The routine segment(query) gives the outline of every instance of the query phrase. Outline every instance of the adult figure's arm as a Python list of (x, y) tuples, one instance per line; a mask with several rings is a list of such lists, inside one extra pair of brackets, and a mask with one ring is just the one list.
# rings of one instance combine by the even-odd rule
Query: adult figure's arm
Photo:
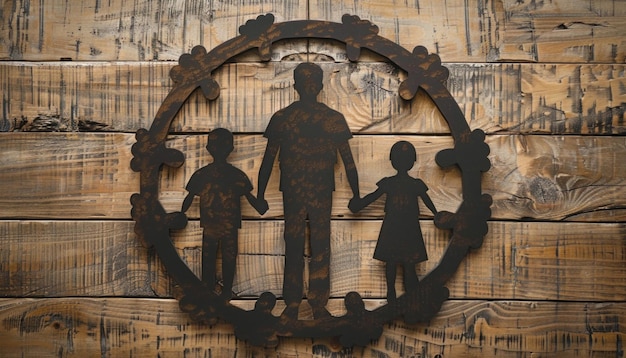
[(369, 205), (380, 197), (385, 192), (379, 187), (377, 190), (367, 195), (360, 200), (353, 198), (349, 203), (349, 209), (354, 213), (356, 213)]
[(188, 210), (192, 203), (195, 195), (194, 193), (189, 193), (185, 198), (182, 205), (181, 212), (184, 213)]
[(264, 155), (259, 172), (257, 190), (257, 198), (260, 202), (265, 204), (264, 206), (268, 205), (264, 197), (267, 186), (273, 167), (274, 162), (279, 149), (279, 146), (277, 142), (269, 138), (265, 151)]
[(353, 194), (353, 199), (360, 197), (358, 174), (351, 150), (348, 142), (346, 141), (340, 144), (338, 148), (340, 154), (345, 168), (347, 178)]

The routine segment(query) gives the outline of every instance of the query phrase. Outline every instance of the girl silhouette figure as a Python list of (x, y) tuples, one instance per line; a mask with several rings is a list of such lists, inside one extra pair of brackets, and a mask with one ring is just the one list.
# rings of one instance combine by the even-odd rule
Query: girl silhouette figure
[(386, 193), (385, 215), (373, 257), (386, 263), (387, 300), (393, 303), (396, 299), (395, 285), (397, 265), (402, 265), (404, 270), (404, 287), (406, 292), (413, 292), (417, 287), (419, 281), (415, 269), (415, 265), (428, 259), (419, 221), (419, 213), (418, 198), (421, 198), (425, 205), (435, 214), (438, 212), (427, 193), (428, 188), (421, 179), (410, 177), (408, 172), (413, 166), (417, 158), (415, 147), (407, 141), (398, 141), (391, 147), (390, 158), (392, 165), (397, 171), (396, 175), (383, 178), (377, 183), (378, 189), (362, 198), (351, 203), (350, 208), (353, 212), (357, 212), (370, 204)]

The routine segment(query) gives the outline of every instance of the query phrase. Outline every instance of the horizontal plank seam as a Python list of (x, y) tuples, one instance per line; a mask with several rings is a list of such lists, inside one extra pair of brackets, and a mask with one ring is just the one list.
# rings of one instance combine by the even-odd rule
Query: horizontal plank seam
[[(24, 60), (2, 60), (0, 64), (28, 64), (32, 65), (43, 64), (47, 65), (54, 64), (71, 66), (79, 64), (98, 65), (107, 65), (105, 64), (118, 65), (153, 64), (177, 64), (178, 60), (170, 59), (172, 60), (132, 61), (129, 60), (125, 61), (108, 61), (70, 60), (66, 61), (62, 60), (36, 60), (32, 61)], [(546, 62), (517, 60), (513, 61), (503, 60), (478, 62), (472, 61), (452, 61), (448, 62), (442, 58), (442, 66), (455, 65), (491, 65), (508, 64), (531, 65), (581, 65), (596, 66), (609, 65), (624, 66), (624, 63), (616, 62), (597, 62), (593, 61), (587, 62), (561, 61), (563, 62), (556, 61)], [(225, 62), (221, 67), (228, 65), (245, 64), (284, 63), (298, 63), (307, 62), (304, 60), (284, 60), (280, 60), (260, 61), (242, 60), (235, 62)], [(361, 60), (357, 63), (378, 64), (388, 64), (392, 62), (388, 61), (377, 61)], [(336, 64), (349, 63), (355, 63), (348, 61), (310, 61), (316, 63), (332, 63)], [(320, 54), (315, 51), (308, 54)], [(306, 54), (302, 52), (298, 54)]]
[[(113, 223), (133, 223), (133, 219), (113, 218), (89, 218), (81, 219), (65, 218), (61, 217), (57, 218), (42, 219), (23, 217), (0, 217), (0, 223), (23, 222), (41, 223), (62, 222), (70, 222), (77, 223), (81, 222), (92, 223), (102, 222)], [(626, 224), (626, 221), (593, 221), (547, 220), (512, 219), (499, 219), (495, 220), (488, 220), (487, 222), (492, 224), (505, 223), (520, 223), (555, 224), (572, 224), (576, 223), (594, 225), (619, 225)], [(365, 218), (353, 217), (337, 216), (331, 218), (331, 221), (344, 222), (354, 221), (357, 222), (371, 222), (382, 221), (384, 217), (363, 217)], [(266, 218), (257, 218), (253, 217), (249, 218), (244, 218), (241, 220), (251, 222), (275, 222), (284, 221), (282, 217)], [(421, 217), (419, 221), (432, 221), (433, 217)], [(187, 222), (199, 222), (199, 218), (190, 218)], [(616, 207), (610, 209), (626, 209), (626, 207)], [(578, 213), (572, 216), (581, 215)]]
[[(573, 304), (596, 304), (600, 303), (605, 304), (619, 304), (626, 303), (626, 300), (583, 300), (579, 301), (571, 300), (551, 300), (529, 299), (515, 299), (499, 298), (495, 299), (475, 298), (470, 297), (466, 298), (452, 298), (443, 302), (488, 302), (492, 303), (501, 302), (526, 302), (531, 303), (535, 302), (546, 303)], [(106, 299), (117, 300), (139, 299), (146, 300), (166, 300), (177, 301), (177, 298), (166, 296), (159, 297), (149, 296), (108, 296), (55, 296), (51, 297), (41, 296), (4, 296), (0, 297), (0, 301), (5, 300), (23, 299), (28, 300), (65, 300), (69, 299), (80, 300), (101, 300)], [(239, 301), (243, 302), (252, 301), (256, 301), (258, 297), (241, 297), (230, 300), (235, 302)], [(365, 301), (376, 301), (385, 300), (387, 297), (368, 297), (362, 299)], [(331, 296), (329, 300), (344, 300), (343, 296)], [(282, 301), (282, 297), (276, 300)]]
[[(613, 134), (609, 133), (550, 133), (542, 131), (517, 132), (505, 129), (492, 132), (485, 132), (486, 136), (494, 138), (496, 137), (509, 136), (519, 137), (523, 136), (546, 137), (579, 137), (583, 138), (600, 137), (626, 137), (626, 134), (618, 133)], [(451, 133), (441, 132), (418, 133), (408, 131), (404, 132), (400, 131), (391, 133), (386, 133), (378, 132), (374, 133), (357, 131), (351, 133), (355, 136), (381, 137), (390, 136), (438, 137), (451, 137)], [(134, 135), (137, 131), (111, 130), (79, 131), (63, 131), (59, 132), (47, 131), (19, 131), (10, 131), (4, 132), (0, 131), (0, 135), (8, 135), (11, 133), (20, 133), (43, 134), (43, 133), (68, 134), (72, 133), (113, 135), (117, 134), (124, 135)], [(209, 131), (199, 131), (195, 132), (189, 131), (170, 131), (167, 135), (188, 136), (200, 136), (207, 135)], [(243, 136), (263, 135), (265, 132), (244, 132), (232, 131), (233, 134)]]

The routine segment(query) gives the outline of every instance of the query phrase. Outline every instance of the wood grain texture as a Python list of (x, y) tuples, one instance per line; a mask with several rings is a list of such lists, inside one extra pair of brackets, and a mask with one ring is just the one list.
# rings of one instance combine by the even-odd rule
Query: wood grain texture
[[(626, 258), (626, 225), (620, 224), (491, 222), (482, 247), (468, 255), (447, 285), (451, 298), (593, 301), (626, 301), (626, 283), (623, 263)], [(146, 297), (173, 297), (175, 291), (166, 271), (154, 253), (142, 247), (133, 233), (133, 221), (58, 221), (50, 222), (28, 221), (0, 221), (0, 245), (0, 297), (123, 296)], [(331, 297), (343, 297), (353, 290), (368, 298), (384, 298), (386, 293), (384, 264), (372, 258), (382, 221), (357, 221), (339, 220), (332, 223), (331, 250)], [(239, 297), (256, 297), (267, 290), (281, 296), (284, 265), (283, 221), (244, 221), (239, 237), (239, 252), (234, 291)], [(202, 230), (197, 221), (191, 221), (187, 228), (173, 235), (173, 242), (180, 256), (196, 274), (200, 275)], [(430, 220), (421, 222), (429, 260), (416, 267), (421, 277), (437, 265), (449, 241), (449, 233), (435, 228)], [(401, 280), (397, 280), (397, 290), (402, 291)]]
[[(448, 88), (464, 113), (470, 126), (491, 133), (626, 134), (626, 70), (624, 65), (532, 64), (451, 64)], [(168, 74), (174, 63), (143, 62), (53, 63), (0, 62), (0, 84), (3, 95), (3, 112), (0, 118), (0, 131), (133, 131), (149, 127), (161, 103), (173, 86)], [(325, 74), (325, 86), (319, 99), (344, 114), (352, 131), (356, 133), (447, 133), (449, 129), (431, 100), (423, 92), (412, 102), (406, 102), (398, 97), (398, 87), (404, 75), (391, 65), (382, 63), (322, 63)], [(225, 127), (235, 132), (263, 132), (272, 114), (299, 98), (293, 88), (292, 72), (297, 62), (272, 62), (264, 64), (228, 64), (215, 71), (214, 75), (221, 88), (219, 100), (210, 103), (200, 94), (193, 94), (179, 114), (172, 127), (172, 131), (205, 132), (218, 127)]]
[(626, 9), (620, 1), (609, 0), (599, 1), (570, 1), (564, 0), (545, 2), (522, 2), (509, 0), (504, 2), (504, 6), (506, 15), (501, 35), (502, 45), (499, 49), (500, 55), (499, 60), (511, 61), (568, 62), (587, 63), (594, 62), (603, 63), (624, 62), (626, 58), (626, 43), (623, 38), (626, 21)]
[[(623, 0), (404, 0), (309, 0), (287, 1), (228, 0), (124, 1), (7, 0), (0, 4), (0, 133), (0, 149), (0, 357), (410, 357), (414, 358), (487, 357), (623, 357), (626, 313), (626, 116), (626, 6)], [(385, 325), (382, 338), (363, 348), (341, 349), (333, 339), (282, 339), (276, 349), (255, 348), (235, 338), (232, 326), (222, 323), (210, 328), (193, 322), (173, 298), (177, 289), (157, 256), (137, 242), (130, 217), (130, 195), (139, 191), (139, 175), (129, 169), (135, 130), (148, 127), (172, 85), (168, 74), (180, 56), (200, 44), (210, 50), (234, 36), (245, 22), (271, 11), (279, 22), (304, 19), (339, 21), (348, 12), (379, 25), (380, 35), (410, 50), (418, 44), (439, 55), (451, 72), (447, 85), (471, 126), (487, 131), (493, 167), (483, 178), (483, 191), (494, 197), (493, 217), (482, 247), (468, 254), (448, 284), (452, 298), (429, 324), (407, 325), (397, 320)], [(350, 141), (359, 171), (362, 194), (370, 193), (381, 178), (395, 173), (388, 161), (389, 148), (396, 140), (409, 140), (418, 148), (418, 162), (410, 174), (424, 179), (438, 209), (454, 211), (461, 201), (459, 171), (440, 169), (434, 163), (435, 153), (453, 144), (443, 119), (423, 93), (410, 105), (398, 99), (397, 88), (406, 75), (366, 50), (358, 63), (348, 63), (343, 43), (291, 39), (272, 45), (271, 62), (261, 63), (255, 51), (244, 53), (212, 73), (222, 89), (219, 99), (209, 106), (201, 94), (193, 94), (174, 122), (169, 146), (184, 151), (187, 160), (181, 169), (162, 171), (160, 198), (168, 211), (179, 211), (191, 173), (212, 161), (204, 149), (207, 131), (224, 126), (237, 134), (232, 163), (249, 174), (254, 184), (266, 142), (261, 136), (272, 114), (297, 99), (291, 72), (299, 61), (314, 61), (323, 66), (325, 87), (320, 99), (345, 115), (355, 138)], [(346, 209), (350, 191), (342, 168), (338, 168), (333, 214), (330, 312), (345, 314), (343, 296), (355, 289), (365, 297), (370, 310), (385, 303), (384, 265), (372, 257), (383, 215), (382, 200), (355, 216)], [(260, 218), (245, 202), (235, 283), (236, 304), (249, 309), (262, 291), (281, 293), (284, 261), (282, 204), (275, 167), (268, 190), (271, 212)], [(188, 228), (173, 233), (174, 247), (195, 273), (202, 271), (197, 203), (192, 204)], [(429, 211), (422, 208), (422, 227), (430, 260), (417, 266), (420, 278), (438, 263), (448, 241), (448, 233), (435, 228)], [(305, 303), (304, 316), (313, 316)], [(275, 315), (285, 306), (279, 300)]]
[[(0, 58), (15, 60), (58, 60), (62, 58), (77, 60), (174, 60), (197, 44), (212, 48), (237, 35), (238, 27), (262, 14), (273, 12), (278, 22), (302, 19), (340, 21), (343, 13), (351, 13), (372, 21), (381, 28), (381, 35), (410, 49), (417, 45), (424, 45), (432, 52), (440, 54), (444, 61), (482, 62), (515, 61), (624, 63), (625, 56), (623, 36), (626, 27), (626, 13), (618, 0), (529, 2), (502, 0), (487, 2), (480, 0), (457, 0), (442, 2), (434, 0), (402, 2), (365, 0), (355, 1), (322, 0), (258, 3), (179, 1), (170, 3), (143, 1), (130, 3), (121, 0), (79, 4), (57, 0), (38, 3), (6, 1), (0, 14), (0, 39)], [(313, 41), (276, 46), (272, 58), (278, 60), (291, 55), (306, 52), (345, 61), (345, 51), (341, 45), (330, 45)]]
[[(344, 13), (354, 14), (371, 21), (380, 28), (380, 35), (389, 39), (410, 50), (419, 45), (427, 47), (429, 51), (440, 55), (443, 61), (458, 62), (528, 62), (613, 63), (623, 63), (626, 57), (623, 35), (626, 30), (626, 11), (620, 1), (612, 0), (582, 1), (559, 0), (555, 1), (519, 1), (511, 0), (483, 1), (479, 0), (429, 1), (411, 1), (399, 2), (368, 0), (351, 1), (311, 0), (310, 18), (340, 22)], [(312, 41), (309, 51), (338, 61), (347, 60), (344, 45)]]
[[(626, 152), (626, 137), (536, 136), (488, 136), (493, 168), (483, 176), (483, 191), (493, 196), (492, 219), (560, 220), (616, 222), (626, 219), (626, 165), (622, 159)], [(131, 148), (135, 136), (128, 134), (5, 133), (0, 144), (0, 181), (4, 186), (0, 201), (0, 218), (104, 219), (130, 218), (130, 196), (139, 190), (139, 175), (130, 169)], [(350, 143), (358, 169), (362, 195), (372, 192), (380, 178), (396, 174), (388, 159), (389, 148), (398, 140), (408, 140), (417, 147), (418, 161), (409, 174), (424, 180), (430, 189), (430, 195), (439, 210), (455, 211), (461, 202), (459, 170), (438, 168), (434, 160), (436, 153), (453, 145), (452, 138), (445, 136), (395, 136), (357, 135)], [(192, 173), (212, 160), (206, 150), (206, 135), (173, 136), (168, 145), (185, 153), (186, 161), (182, 168), (163, 170), (161, 181), (161, 202), (168, 211), (178, 211), (186, 194), (184, 188)], [(241, 135), (236, 137), (235, 150), (229, 160), (248, 175), (255, 184), (266, 141), (261, 135)], [(352, 194), (342, 169), (337, 168), (333, 216), (338, 217), (381, 218), (383, 214), (383, 201), (378, 201), (356, 216), (347, 210), (347, 203)], [(282, 215), (282, 198), (278, 187), (279, 171), (276, 163), (266, 195), (271, 210), (263, 217), (270, 218)], [(244, 217), (259, 217), (247, 204), (243, 206)], [(191, 217), (198, 217), (196, 205), (190, 212)], [(425, 216), (431, 213), (423, 209)]]
[[(0, 13), (0, 59), (56, 61), (60, 59), (70, 59), (76, 61), (112, 61), (177, 60), (180, 55), (190, 51), (196, 44), (212, 48), (238, 35), (238, 28), (249, 20), (266, 13), (273, 13), (278, 21), (307, 19), (306, 1), (266, 1), (262, 2), (224, 1), (157, 1), (142, 0), (130, 2), (122, 0), (83, 2), (71, 2), (60, 0), (42, 2), (16, 1), (4, 1)], [(271, 57), (277, 60), (294, 53), (304, 52), (306, 42), (295, 46), (277, 46)]]
[[(3, 357), (39, 356), (44, 357), (126, 356), (141, 357), (205, 357), (209, 356), (230, 357), (322, 357), (335, 356), (418, 357), (422, 358), (449, 357), (613, 357), (623, 354), (622, 342), (625, 338), (626, 305), (619, 303), (594, 304), (586, 303), (495, 301), (447, 301), (440, 312), (429, 324), (407, 325), (397, 321), (386, 326), (380, 339), (373, 341), (367, 346), (340, 350), (332, 339), (307, 339), (281, 338), (279, 347), (272, 349), (251, 346), (235, 338), (229, 325), (219, 324), (211, 328), (192, 322), (187, 315), (180, 312), (176, 301), (160, 299), (131, 299), (119, 298), (97, 299), (64, 298), (60, 299), (0, 299), (0, 339), (3, 343)], [(334, 299), (330, 304), (332, 313), (340, 310), (342, 302)], [(368, 302), (368, 307), (375, 306), (378, 302)]]

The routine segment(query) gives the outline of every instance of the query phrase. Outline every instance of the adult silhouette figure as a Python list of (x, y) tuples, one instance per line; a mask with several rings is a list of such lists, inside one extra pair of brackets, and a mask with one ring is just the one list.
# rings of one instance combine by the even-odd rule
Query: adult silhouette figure
[(295, 89), (301, 99), (275, 113), (271, 119), (264, 134), (268, 140), (258, 179), (258, 200), (267, 205), (264, 196), (275, 158), (279, 152), (280, 186), (283, 196), (285, 229), (284, 234), (286, 249), (283, 297), (287, 306), (282, 316), (297, 320), (298, 309), (303, 297), (303, 274), (307, 219), (309, 223), (310, 235), (311, 260), (309, 264), (309, 288), (307, 296), (316, 319), (329, 316), (326, 306), (330, 292), (330, 222), (334, 184), (334, 166), (340, 153), (354, 198), (359, 198), (358, 175), (348, 141), (353, 136), (342, 114), (317, 101), (317, 97), (322, 88), (323, 71), (319, 66), (311, 63), (301, 63), (294, 71)]

